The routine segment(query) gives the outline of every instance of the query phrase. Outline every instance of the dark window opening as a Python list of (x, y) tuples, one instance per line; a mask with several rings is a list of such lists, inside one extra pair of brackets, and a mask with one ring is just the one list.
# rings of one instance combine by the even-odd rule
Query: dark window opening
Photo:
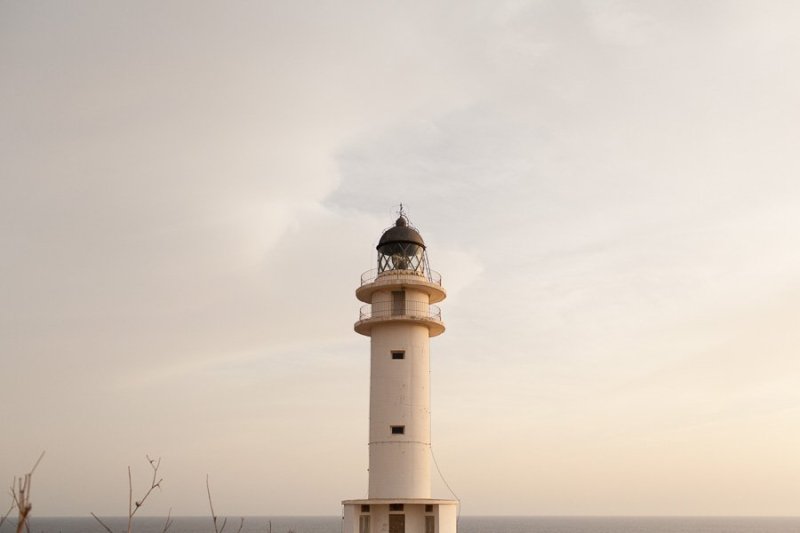
[(370, 505), (366, 504), (365, 505), (361, 505), (361, 512), (364, 513), (369, 513), (370, 511)]
[(428, 513), (432, 513), (433, 511), (433, 505), (429, 504), (426, 504), (425, 507), (425, 512)]
[(389, 511), (399, 512), (404, 510), (404, 504), (398, 504), (394, 503), (396, 504), (390, 504), (389, 507)]
[(389, 533), (405, 533), (405, 515), (396, 513), (394, 514), (389, 514)]
[(396, 351), (391, 351), (392, 359), (397, 360), (401, 360), (405, 358), (405, 351), (399, 351), (401, 350)]
[(392, 316), (401, 316), (406, 314), (406, 308), (405, 291), (392, 291)]
[(405, 426), (391, 426), (391, 433), (394, 434), (404, 434)]

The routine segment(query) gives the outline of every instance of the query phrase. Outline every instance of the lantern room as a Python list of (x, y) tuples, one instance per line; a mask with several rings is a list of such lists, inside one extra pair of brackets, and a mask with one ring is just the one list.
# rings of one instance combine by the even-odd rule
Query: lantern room
[(425, 244), (419, 232), (409, 224), (407, 217), (402, 212), (394, 225), (383, 233), (377, 246), (378, 254), (378, 274), (389, 271), (410, 271), (427, 277), (429, 271)]

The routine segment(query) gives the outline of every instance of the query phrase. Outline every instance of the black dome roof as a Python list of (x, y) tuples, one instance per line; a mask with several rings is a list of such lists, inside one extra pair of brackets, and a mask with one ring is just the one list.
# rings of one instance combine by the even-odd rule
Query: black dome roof
[(425, 244), (421, 236), (417, 230), (409, 226), (405, 217), (401, 216), (397, 220), (394, 226), (385, 231), (381, 237), (377, 247), (379, 249), (385, 245), (396, 243), (406, 243), (415, 244), (425, 248)]

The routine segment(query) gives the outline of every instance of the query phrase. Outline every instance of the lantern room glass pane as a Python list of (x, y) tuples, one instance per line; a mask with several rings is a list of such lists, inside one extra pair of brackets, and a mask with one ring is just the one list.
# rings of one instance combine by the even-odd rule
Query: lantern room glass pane
[(424, 273), (424, 248), (416, 244), (410, 243), (391, 243), (380, 247), (378, 259), (378, 271), (381, 272), (392, 270), (397, 270), (412, 271), (420, 273)]

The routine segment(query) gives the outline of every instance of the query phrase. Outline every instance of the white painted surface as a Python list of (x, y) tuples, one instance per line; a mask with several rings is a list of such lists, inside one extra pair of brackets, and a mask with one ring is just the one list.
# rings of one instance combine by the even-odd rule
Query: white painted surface
[[(389, 511), (389, 502), (385, 500), (363, 500), (350, 500), (343, 502), (344, 506), (343, 533), (359, 533), (359, 516), (363, 514), (370, 514), (370, 533), (389, 533), (389, 514), (405, 514), (405, 533), (425, 533), (425, 516), (434, 516), (436, 533), (456, 533), (458, 502), (454, 500), (423, 499), (399, 501), (391, 500), (392, 503), (404, 503), (404, 509), (400, 512)], [(369, 511), (365, 513), (361, 511), (362, 505), (369, 505)], [(425, 511), (426, 505), (431, 505), (434, 509), (430, 513)]]
[(425, 520), (424, 505), (405, 505), (403, 512), (405, 515), (405, 531), (408, 533), (417, 532), (424, 533), (425, 529)]
[(434, 507), (437, 516), (436, 521), (436, 533), (456, 533), (457, 529), (458, 506), (455, 501), (450, 504), (444, 505), (437, 505)]
[[(430, 391), (429, 332), (425, 326), (400, 322), (377, 325), (372, 329), (371, 356), (369, 458), (369, 498), (430, 498)], [(401, 435), (391, 434), (392, 425), (405, 426), (405, 433)], [(392, 359), (391, 351), (405, 350), (405, 358), (401, 360)]]
[(343, 522), (342, 533), (359, 533), (359, 517), (360, 505), (344, 504), (343, 515)]

